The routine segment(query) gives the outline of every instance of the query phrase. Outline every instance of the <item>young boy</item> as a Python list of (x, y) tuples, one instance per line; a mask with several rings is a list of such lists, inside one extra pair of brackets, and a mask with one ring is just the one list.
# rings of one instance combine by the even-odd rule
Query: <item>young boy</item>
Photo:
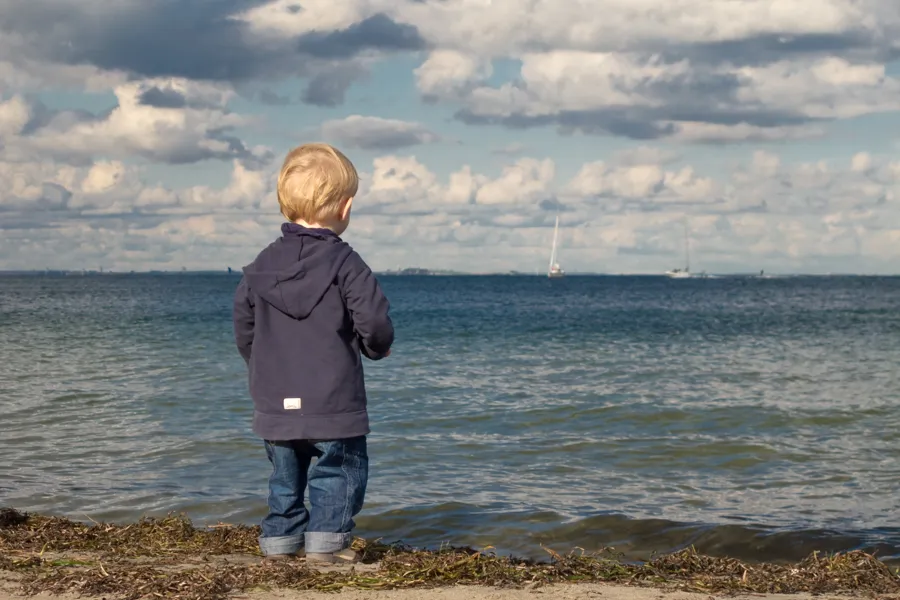
[[(237, 346), (249, 369), (249, 386), (254, 405), (253, 431), (263, 439), (273, 472), (269, 480), (268, 514), (261, 522), (260, 551), (270, 559), (306, 554), (307, 562), (356, 562), (356, 554), (349, 548), (354, 521), (364, 502), (368, 471), (366, 436), (370, 431), (361, 354), (374, 361), (388, 357), (394, 337), (388, 302), (370, 268), (340, 237), (349, 224), (352, 203), (358, 187), (358, 175), (352, 163), (339, 151), (325, 144), (306, 144), (291, 151), (285, 159), (277, 182), (277, 195), (283, 217), (282, 236), (265, 248), (244, 270), (234, 298), (233, 322)], [(309, 485), (310, 510), (304, 505), (304, 490)]]

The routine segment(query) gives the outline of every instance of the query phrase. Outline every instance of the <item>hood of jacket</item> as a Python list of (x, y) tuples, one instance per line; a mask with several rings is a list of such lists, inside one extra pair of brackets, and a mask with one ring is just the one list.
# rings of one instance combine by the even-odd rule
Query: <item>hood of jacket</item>
[(253, 262), (242, 269), (249, 288), (260, 298), (282, 312), (296, 319), (306, 318), (319, 303), (336, 278), (341, 267), (352, 252), (351, 247), (342, 241), (339, 236), (327, 229), (309, 229), (293, 223), (284, 223), (282, 227), (282, 236), (262, 251)]

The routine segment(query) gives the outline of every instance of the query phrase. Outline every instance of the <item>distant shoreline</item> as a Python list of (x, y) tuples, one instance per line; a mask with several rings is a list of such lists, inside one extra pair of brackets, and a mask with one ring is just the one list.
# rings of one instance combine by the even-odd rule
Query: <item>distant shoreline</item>
[[(240, 270), (175, 270), (118, 271), (74, 270), (48, 269), (50, 270), (0, 270), (0, 277), (27, 276), (72, 277), (87, 277), (161, 275), (173, 276), (184, 275), (207, 275), (240, 276)], [(900, 274), (836, 273), (773, 273), (761, 278), (756, 272), (739, 272), (735, 273), (708, 273), (709, 277), (690, 278), (691, 280), (716, 279), (777, 279), (800, 278), (898, 278)], [(408, 269), (397, 271), (374, 271), (378, 277), (522, 277), (547, 279), (546, 273), (533, 273), (515, 271), (478, 273), (422, 269)], [(668, 278), (664, 273), (616, 273), (594, 272), (568, 272), (565, 278), (590, 277), (619, 277)]]

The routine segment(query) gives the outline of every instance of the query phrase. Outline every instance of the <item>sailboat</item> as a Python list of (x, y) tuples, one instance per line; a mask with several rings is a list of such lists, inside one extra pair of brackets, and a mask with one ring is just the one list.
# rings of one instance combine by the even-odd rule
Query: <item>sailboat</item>
[(665, 272), (666, 276), (673, 278), (691, 278), (692, 276), (690, 269), (690, 263), (689, 244), (687, 223), (685, 221), (684, 226), (684, 235), (685, 257), (685, 269), (675, 268)]
[(558, 227), (559, 229), (559, 217), (557, 214), (554, 232), (548, 275), (549, 278), (558, 278), (564, 276), (564, 272), (557, 261)]

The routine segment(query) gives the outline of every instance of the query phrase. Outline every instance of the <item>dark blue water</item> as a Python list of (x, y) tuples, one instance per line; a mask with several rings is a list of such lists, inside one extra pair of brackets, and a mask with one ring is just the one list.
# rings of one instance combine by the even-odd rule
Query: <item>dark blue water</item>
[[(702, 551), (748, 558), (795, 559), (813, 550), (878, 549), (882, 556), (900, 558), (900, 278), (669, 279), (650, 277), (384, 277), (381, 281), (392, 302), (398, 340), (392, 358), (366, 367), (372, 419), (370, 492), (357, 534), (424, 545), (468, 544), (541, 557), (541, 543), (562, 551), (577, 545), (590, 551), (611, 545), (635, 558), (694, 544)], [(187, 275), (0, 276), (0, 505), (79, 518), (121, 520), (182, 510), (197, 521), (256, 522), (264, 513), (268, 465), (260, 442), (252, 436), (244, 366), (233, 346), (229, 312), (236, 276)]]

